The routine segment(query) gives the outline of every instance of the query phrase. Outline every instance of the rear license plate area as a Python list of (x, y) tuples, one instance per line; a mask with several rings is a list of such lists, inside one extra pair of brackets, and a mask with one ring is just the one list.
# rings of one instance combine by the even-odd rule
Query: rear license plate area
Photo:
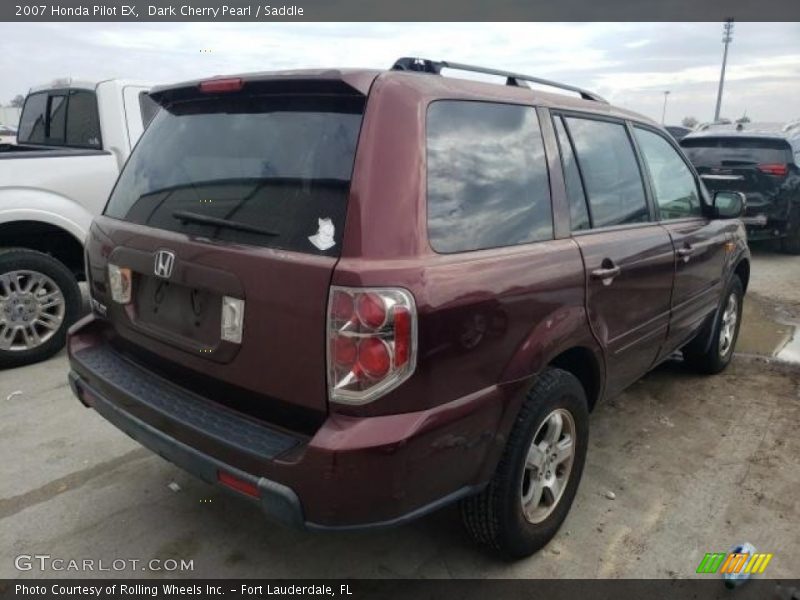
[(151, 276), (138, 275), (134, 284), (135, 312), (137, 323), (165, 335), (183, 338), (201, 346), (212, 348), (220, 342), (221, 297), (217, 294), (206, 290), (178, 284)]

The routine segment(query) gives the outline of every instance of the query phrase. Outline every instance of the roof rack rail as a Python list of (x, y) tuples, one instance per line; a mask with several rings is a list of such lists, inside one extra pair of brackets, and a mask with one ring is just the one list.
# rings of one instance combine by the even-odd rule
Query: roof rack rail
[(584, 99), (609, 104), (606, 100), (597, 94), (581, 88), (537, 77), (494, 69), (446, 61), (434, 61), (429, 59), (409, 57), (404, 57), (397, 60), (392, 67), (392, 70), (409, 71), (440, 75), (443, 68), (493, 75), (506, 78), (506, 85), (518, 87), (529, 87), (523, 82), (529, 82), (561, 89), (577, 93)]

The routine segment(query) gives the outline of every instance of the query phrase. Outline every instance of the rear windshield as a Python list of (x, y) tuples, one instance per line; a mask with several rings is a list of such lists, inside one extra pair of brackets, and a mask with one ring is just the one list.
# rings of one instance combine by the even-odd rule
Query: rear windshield
[(274, 97), (237, 95), (223, 100), (219, 98), (186, 102), (160, 110), (147, 128), (113, 190), (104, 214), (129, 222), (205, 238), (324, 255), (339, 255), (350, 180), (364, 105), (364, 97), (336, 96), (286, 96)]
[(721, 137), (710, 137), (685, 138), (679, 143), (691, 161), (698, 166), (733, 166), (740, 164), (786, 163), (791, 161), (791, 148), (785, 140), (777, 138)]
[(46, 92), (39, 92), (29, 95), (25, 102), (20, 121), (18, 140), (21, 144), (30, 144), (98, 149), (102, 148), (97, 102), (95, 92), (88, 90), (54, 90)]

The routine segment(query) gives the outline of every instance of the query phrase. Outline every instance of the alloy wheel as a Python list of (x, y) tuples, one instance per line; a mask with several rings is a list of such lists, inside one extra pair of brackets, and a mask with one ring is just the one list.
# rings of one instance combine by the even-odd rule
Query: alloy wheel
[(574, 420), (569, 411), (560, 408), (551, 412), (543, 421), (534, 435), (527, 456), (521, 484), (521, 501), (523, 513), (528, 521), (535, 524), (544, 521), (553, 511), (558, 504), (567, 486), (572, 470), (576, 444), (576, 428)]
[(738, 317), (738, 301), (735, 293), (731, 293), (727, 301), (722, 317), (722, 321), (720, 327), (719, 352), (720, 357), (727, 357), (732, 348), (736, 332), (736, 328)]
[(28, 270), (16, 270), (0, 274), (0, 350), (9, 351), (19, 351), (30, 350), (42, 345), (56, 334), (64, 321), (66, 310), (66, 302), (61, 289), (51, 278), (40, 272)]

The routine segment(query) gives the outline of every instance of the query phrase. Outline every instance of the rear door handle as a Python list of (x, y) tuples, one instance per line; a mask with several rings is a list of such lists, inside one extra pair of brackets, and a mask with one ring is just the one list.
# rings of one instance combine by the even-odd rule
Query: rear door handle
[(688, 244), (687, 244), (677, 250), (677, 255), (682, 258), (683, 258), (685, 262), (688, 262), (689, 258), (695, 253), (695, 248)]
[(611, 264), (614, 266), (603, 267), (592, 271), (591, 274), (592, 278), (602, 280), (603, 285), (610, 285), (614, 278), (621, 273), (621, 267)]

